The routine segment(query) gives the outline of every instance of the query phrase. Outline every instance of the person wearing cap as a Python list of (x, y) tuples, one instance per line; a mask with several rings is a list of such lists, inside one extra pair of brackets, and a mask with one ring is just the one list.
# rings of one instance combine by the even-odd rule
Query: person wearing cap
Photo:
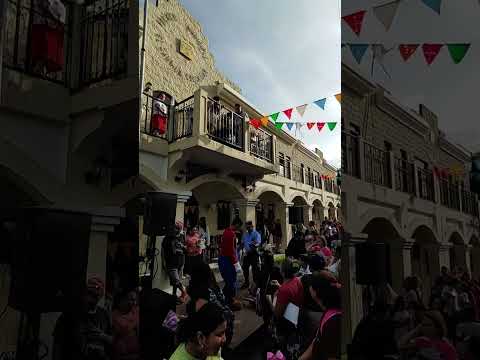
[(259, 233), (255, 229), (253, 225), (252, 221), (246, 221), (246, 228), (247, 230), (244, 234), (242, 238), (242, 245), (245, 252), (242, 267), (243, 272), (244, 276), (244, 283), (242, 289), (248, 289), (250, 284), (249, 279), (249, 275), (250, 267), (252, 267), (253, 280), (256, 284), (259, 270), (259, 259), (258, 248), (261, 244), (261, 237)]
[(113, 340), (112, 335), (112, 326), (109, 314), (104, 308), (98, 305), (99, 302), (104, 295), (105, 287), (103, 280), (98, 277), (94, 276), (88, 279), (82, 301), (82, 308), (73, 310), (71, 314), (63, 313), (57, 321), (54, 332), (53, 360), (61, 360), (65, 359), (80, 360), (110, 360), (111, 348)]

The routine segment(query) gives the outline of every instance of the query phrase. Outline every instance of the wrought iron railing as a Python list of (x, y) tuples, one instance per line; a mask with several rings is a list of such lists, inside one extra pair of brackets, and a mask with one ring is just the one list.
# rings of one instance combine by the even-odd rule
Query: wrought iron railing
[(229, 109), (222, 104), (212, 99), (207, 98), (206, 111), (206, 117), (207, 131), (209, 136), (216, 141), (239, 150), (244, 151), (245, 117)]
[(428, 169), (424, 169), (419, 168), (417, 169), (418, 187), (418, 194), (420, 198), (431, 201), (435, 201), (434, 179), (432, 171)]
[(469, 191), (462, 190), (462, 208), (463, 212), (471, 215), (477, 217), (479, 216), (479, 210), (477, 196), (476, 198), (475, 194)]
[[(169, 138), (168, 137), (168, 116), (169, 110), (166, 105), (161, 106), (160, 101), (147, 93), (142, 93), (142, 108), (141, 121), (141, 132), (149, 135), (165, 139)], [(167, 111), (165, 114), (163, 110)]]
[(129, 13), (129, 0), (90, 0), (85, 4), (83, 15), (81, 21), (80, 85), (86, 85), (121, 75), (126, 73), (128, 61), (128, 35)]
[(267, 161), (273, 163), (273, 135), (261, 129), (250, 128), (250, 153), (256, 157)]
[(194, 95), (176, 104), (173, 116), (173, 122), (171, 132), (171, 138), (170, 136), (172, 142), (186, 137), (192, 136), (193, 132), (194, 114)]
[(395, 157), (394, 162), (395, 190), (414, 195), (415, 194), (415, 190), (414, 165), (406, 160), (401, 158)]
[(460, 197), (460, 193), (458, 185), (451, 183), (446, 179), (439, 178), (440, 198), (441, 204), (455, 210), (460, 210), (460, 204), (461, 200)]
[(371, 144), (364, 142), (364, 155), (365, 177), (365, 181), (378, 185), (389, 187), (391, 185), (390, 178), (390, 169), (387, 152), (378, 148)]
[(65, 17), (52, 15), (46, 2), (42, 3), (31, 0), (7, 0), (6, 7), (4, 32), (3, 65), (8, 68), (14, 69), (32, 76), (62, 84), (68, 86), (71, 61), (71, 30), (70, 26), (71, 8), (69, 4), (65, 2)]
[(342, 172), (351, 176), (359, 178), (360, 176), (360, 138), (345, 131), (342, 131), (341, 147), (342, 167)]

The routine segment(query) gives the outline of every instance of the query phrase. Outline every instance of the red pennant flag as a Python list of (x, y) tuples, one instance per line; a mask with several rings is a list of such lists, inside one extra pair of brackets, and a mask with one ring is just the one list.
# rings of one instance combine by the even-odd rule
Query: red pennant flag
[(317, 125), (318, 130), (321, 131), (323, 128), (325, 124), (326, 123), (320, 122), (318, 122)]
[(309, 130), (311, 130), (315, 124), (316, 123), (307, 123), (307, 126)]
[(422, 47), (425, 59), (428, 65), (432, 64), (435, 59), (443, 46), (443, 44), (423, 44)]
[(289, 118), (287, 119), (291, 119), (291, 115), (293, 110), (293, 108), (289, 108), (291, 109), (284, 110), (283, 113)]
[(342, 19), (349, 25), (352, 30), (357, 36), (360, 34), (362, 27), (364, 17), (366, 13), (367, 12), (363, 10), (346, 16), (343, 16)]
[(401, 55), (404, 60), (405, 61), (406, 61), (414, 54), (417, 49), (419, 45), (417, 44), (402, 44), (400, 45), (399, 46), (399, 50)]

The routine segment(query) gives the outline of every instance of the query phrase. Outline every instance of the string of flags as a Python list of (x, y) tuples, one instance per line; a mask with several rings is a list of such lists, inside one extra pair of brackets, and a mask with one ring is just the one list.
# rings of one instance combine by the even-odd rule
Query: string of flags
[[(385, 27), (386, 31), (390, 29), (396, 16), (399, 6), (404, 0), (394, 0), (371, 8), (373, 13), (379, 22)], [(361, 10), (342, 17), (342, 18), (356, 35), (359, 36), (361, 32), (365, 16), (369, 10)], [(442, 0), (419, 0), (430, 9), (439, 15), (440, 15), (442, 6)]]
[(433, 167), (433, 175), (439, 178), (446, 178), (450, 175), (457, 177), (462, 177), (465, 175), (465, 171), (463, 167), (445, 168)]
[[(320, 131), (327, 125), (327, 127), (331, 132), (335, 129), (337, 122), (301, 122), (279, 121), (280, 114), (283, 113), (290, 121), (295, 110), (302, 117), (303, 117), (308, 106), (313, 104), (325, 111), (325, 109), (327, 102), (327, 98), (323, 98), (313, 102), (312, 104), (305, 104), (287, 109), (259, 118), (250, 119), (249, 124), (257, 129), (261, 126), (267, 127), (270, 121), (274, 124), (277, 129), (282, 129), (284, 125), (291, 131), (295, 124), (296, 130), (299, 130), (305, 126), (311, 131), (314, 127)], [(334, 98), (341, 104), (341, 93), (334, 95)]]
[(447, 48), (451, 58), (454, 64), (459, 64), (465, 57), (469, 49), (471, 44), (467, 43), (462, 44), (458, 43), (454, 44), (436, 43), (412, 44), (398, 44), (389, 49), (387, 49), (383, 44), (368, 44), (346, 43), (341, 45), (343, 47), (348, 46), (357, 63), (360, 64), (369, 47), (374, 53), (375, 57), (382, 58), (392, 50), (396, 48), (405, 62), (409, 60), (419, 47), (421, 47), (425, 61), (429, 65), (431, 65), (437, 57), (443, 48)]

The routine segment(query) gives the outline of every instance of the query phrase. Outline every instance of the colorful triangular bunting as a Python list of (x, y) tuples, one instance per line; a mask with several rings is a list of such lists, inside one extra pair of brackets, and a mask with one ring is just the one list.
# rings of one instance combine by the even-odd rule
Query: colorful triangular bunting
[(425, 59), (428, 65), (432, 64), (435, 59), (443, 46), (443, 44), (423, 44), (422, 47)]
[(315, 123), (308, 123), (306, 124), (309, 130), (310, 130), (314, 127)]
[(268, 126), (268, 121), (269, 123), (268, 117), (264, 117), (261, 119), (261, 123), (264, 127)]
[(291, 130), (292, 130), (294, 123), (288, 122), (290, 123), (286, 123), (288, 129)]
[(277, 122), (276, 121), (279, 115), (279, 112), (275, 113), (270, 115), (270, 116), (273, 121), (273, 122)]
[(302, 123), (295, 123), (296, 127), (296, 130), (301, 130), (301, 128), (305, 125)]
[(325, 98), (315, 101), (313, 102), (322, 109), (324, 110), (325, 109), (326, 99), (327, 98)]
[(276, 128), (278, 129), (282, 129), (284, 123), (280, 122), (276, 122), (275, 125)]
[(442, 0), (422, 0), (423, 3), (431, 9), (440, 15), (441, 9)]
[(250, 125), (254, 127), (256, 129), (258, 129), (260, 127), (261, 123), (259, 119), (250, 119), (249, 124), (250, 122)]
[(289, 108), (291, 109), (284, 110), (283, 113), (286, 115), (288, 119), (291, 119), (291, 115), (293, 110), (293, 108)]
[(404, 61), (406, 61), (414, 54), (417, 49), (419, 45), (417, 44), (400, 44), (398, 48), (399, 48), (399, 51)]
[(349, 44), (350, 49), (353, 56), (358, 64), (360, 64), (362, 59), (366, 52), (369, 46), (369, 44)]
[(341, 93), (337, 94), (336, 93), (335, 97), (338, 102), (341, 103)]
[(382, 23), (387, 31), (389, 30), (392, 24), (396, 14), (400, 0), (396, 0), (391, 2), (374, 7), (373, 11), (378, 20)]
[(452, 59), (453, 60), (455, 64), (457, 64), (461, 62), (465, 56), (468, 50), (469, 50), (470, 44), (448, 44), (448, 49)]
[(346, 16), (341, 17), (349, 26), (352, 30), (357, 36), (359, 35), (361, 31), (364, 18), (366, 11), (363, 10)]
[(335, 128), (337, 124), (336, 122), (328, 122), (327, 125), (330, 131), (333, 131)]
[(302, 118), (306, 110), (307, 106), (307, 104), (306, 104), (296, 107), (297, 112), (299, 113)]
[(326, 123), (320, 122), (318, 122), (317, 125), (317, 127), (319, 131), (320, 132), (323, 128), (325, 124)]

